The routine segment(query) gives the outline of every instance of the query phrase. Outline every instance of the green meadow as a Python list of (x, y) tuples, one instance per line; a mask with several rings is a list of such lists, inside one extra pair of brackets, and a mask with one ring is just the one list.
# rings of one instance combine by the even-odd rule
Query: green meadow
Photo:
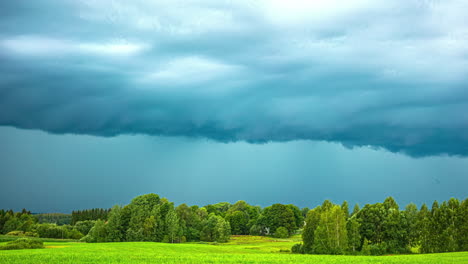
[(300, 236), (295, 236), (289, 239), (279, 239), (251, 236), (233, 236), (230, 242), (221, 244), (211, 243), (187, 243), (175, 244), (148, 242), (95, 243), (83, 243), (57, 240), (44, 243), (47, 248), (41, 249), (15, 250), (0, 250), (0, 263), (10, 263), (33, 264), (46, 263), (51, 264), (110, 263), (175, 263), (298, 263), (377, 263), (382, 264), (389, 263), (462, 264), (468, 263), (468, 252), (379, 256), (346, 256), (324, 255), (300, 255), (287, 252), (293, 244), (300, 240)]

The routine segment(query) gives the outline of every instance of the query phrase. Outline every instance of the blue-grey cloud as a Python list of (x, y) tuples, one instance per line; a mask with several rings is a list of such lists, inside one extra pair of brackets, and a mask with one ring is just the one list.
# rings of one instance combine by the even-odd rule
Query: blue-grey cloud
[(180, 137), (136, 136), (97, 137), (84, 135), (54, 135), (34, 130), (25, 130), (8, 127), (0, 127), (0, 173), (3, 187), (0, 193), (0, 208), (18, 210), (25, 208), (34, 212), (69, 212), (73, 210), (98, 207), (109, 208), (115, 204), (126, 204), (137, 195), (154, 192), (175, 202), (202, 205), (224, 201), (233, 203), (242, 199), (254, 205), (267, 206), (274, 203), (295, 204), (299, 206), (313, 208), (328, 199), (338, 204), (346, 200), (352, 205), (380, 202), (392, 195), (403, 208), (408, 202), (432, 204), (434, 200), (443, 201), (452, 197), (466, 199), (468, 158), (432, 156), (416, 159), (406, 156), (364, 147), (347, 150), (338, 144), (312, 141), (273, 142), (268, 144), (249, 144), (244, 142), (224, 143)]
[(468, 9), (467, 1), (373, 1), (367, 0), (341, 1), (42, 1), (2, 1), (0, 10), (0, 125), (42, 130), (54, 133), (69, 133), (111, 136), (122, 134), (139, 134), (202, 137), (223, 141), (262, 142), (300, 140), (322, 140), (341, 143), (346, 146), (373, 146), (417, 156), (446, 154), (451, 155), (468, 155), (468, 51), (468, 23), (464, 11)]

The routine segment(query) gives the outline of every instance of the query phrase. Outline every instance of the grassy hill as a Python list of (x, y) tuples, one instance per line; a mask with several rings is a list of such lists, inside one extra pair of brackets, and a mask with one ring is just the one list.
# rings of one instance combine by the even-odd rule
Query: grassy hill
[(319, 255), (297, 255), (282, 251), (287, 250), (301, 238), (297, 236), (290, 239), (279, 239), (250, 236), (234, 236), (230, 242), (225, 244), (207, 243), (194, 243), (172, 244), (144, 242), (107, 243), (93, 244), (70, 242), (45, 242), (46, 248), (44, 249), (0, 251), (0, 263), (5, 264), (13, 263), (32, 264), (47, 263), (51, 264), (74, 263), (106, 263), (110, 264), (117, 263), (175, 263), (249, 263), (253, 264), (260, 263), (349, 263), (376, 263), (383, 264), (390, 263), (459, 264), (468, 263), (468, 252), (383, 256), (341, 256)]

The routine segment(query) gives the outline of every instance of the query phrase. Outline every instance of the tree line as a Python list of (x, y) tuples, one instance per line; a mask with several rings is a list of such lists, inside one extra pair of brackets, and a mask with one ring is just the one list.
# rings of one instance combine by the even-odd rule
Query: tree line
[(190, 241), (227, 242), (231, 235), (255, 235), (285, 238), (295, 234), (302, 234), (303, 243), (293, 245), (292, 252), (310, 254), (362, 254), (371, 255), (406, 253), (417, 250), (422, 253), (431, 253), (468, 250), (468, 198), (461, 202), (454, 198), (439, 204), (436, 200), (430, 209), (424, 204), (418, 209), (416, 205), (411, 203), (402, 210), (391, 196), (382, 203), (366, 204), (362, 209), (356, 204), (351, 213), (345, 200), (340, 206), (327, 200), (312, 210), (305, 208), (301, 209), (294, 205), (276, 204), (263, 208), (240, 201), (233, 204), (222, 202), (201, 207), (181, 204), (176, 207), (172, 202), (153, 193), (135, 197), (127, 206), (116, 205), (111, 209), (92, 209), (72, 212), (71, 225), (59, 225), (52, 223), (41, 223), (27, 211), (17, 212), (0, 210), (0, 230), (2, 234), (33, 236), (52, 238), (65, 238), (80, 239), (85, 242), (104, 242), (147, 241), (176, 243)]
[(38, 223), (54, 223), (58, 225), (69, 225), (71, 224), (71, 220), (72, 218), (70, 214), (56, 213), (45, 213), (43, 214), (36, 214), (32, 215), (38, 220)]
[(80, 221), (93, 220), (99, 220), (97, 219), (107, 220), (107, 217), (110, 211), (110, 209), (96, 208), (92, 208), (94, 209), (90, 209), (82, 210), (72, 211), (71, 218), (71, 224), (73, 225)]
[(135, 198), (126, 206), (115, 205), (106, 216), (94, 221), (89, 220), (76, 222), (75, 226), (84, 236), (82, 240), (87, 242), (149, 241), (170, 243), (192, 241), (227, 242), (231, 235), (261, 235), (281, 237), (287, 237), (293, 234), (302, 226), (305, 212), (301, 211), (297, 206), (291, 205), (275, 204), (265, 208), (250, 205), (244, 201), (239, 201), (234, 204), (223, 202), (202, 207), (183, 204), (176, 207), (167, 198), (161, 198), (155, 194), (147, 194)]
[(366, 204), (361, 210), (357, 204), (350, 214), (346, 201), (341, 206), (334, 204), (327, 200), (322, 205), (310, 210), (307, 214), (302, 235), (303, 243), (293, 246), (292, 251), (296, 253), (323, 254), (355, 254), (374, 255), (408, 253), (415, 249), (422, 253), (428, 253), (462, 251), (468, 250), (468, 198), (461, 202), (454, 198), (440, 204), (435, 200), (430, 210), (424, 203), (419, 210), (416, 205), (412, 203), (406, 206), (404, 210), (400, 210), (399, 206), (392, 197), (388, 197), (383, 203)]
[(86, 242), (110, 242), (133, 241), (143, 241), (166, 242), (170, 243), (192, 241), (208, 241), (227, 242), (230, 236), (230, 225), (224, 218), (214, 213), (209, 213), (205, 207), (194, 206), (190, 207), (185, 204), (174, 207), (174, 204), (165, 198), (161, 198), (155, 194), (148, 194), (134, 198), (131, 203), (123, 207), (118, 205), (114, 206), (109, 212), (107, 221), (101, 220), (97, 220), (86, 236), (81, 239)]

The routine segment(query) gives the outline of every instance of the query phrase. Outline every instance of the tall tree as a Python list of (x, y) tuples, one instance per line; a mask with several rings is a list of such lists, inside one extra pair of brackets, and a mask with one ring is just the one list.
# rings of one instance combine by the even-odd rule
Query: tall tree
[(148, 235), (148, 230), (144, 230), (144, 223), (148, 224), (147, 219), (151, 217), (151, 215), (155, 208), (161, 204), (161, 198), (156, 194), (146, 194), (134, 198), (128, 206), (130, 215), (128, 229), (126, 232), (126, 239), (129, 241), (140, 241), (149, 240), (147, 236), (145, 236), (144, 231)]
[(296, 228), (302, 228), (304, 224), (304, 218), (300, 209), (296, 206), (292, 204), (288, 204), (287, 206), (293, 211), (295, 220), (295, 224)]
[(408, 224), (404, 214), (403, 214), (398, 210), (398, 206), (388, 207), (384, 220), (382, 223), (382, 239), (385, 244), (386, 245), (382, 245), (382, 250), (388, 253), (409, 253), (409, 247)]
[[(211, 204), (204, 206), (207, 210), (208, 214), (214, 213), (215, 214), (223, 217), (223, 219), (226, 215), (227, 211), (231, 208), (232, 208), (231, 204), (227, 202), (222, 202), (215, 204)], [(248, 204), (244, 201), (240, 201), (235, 204), (237, 204), (241, 203)]]
[(431, 234), (431, 214), (426, 204), (423, 204), (420, 209), (418, 213), (417, 222), (418, 237), (420, 242), (420, 249), (421, 253), (429, 253), (433, 252), (433, 250), (431, 242), (432, 237)]
[(392, 209), (399, 210), (399, 207), (397, 203), (394, 199), (394, 198), (390, 196), (391, 197), (387, 197), (384, 202), (383, 205), (384, 206), (386, 210)]
[[(256, 223), (258, 218), (260, 214), (260, 208), (250, 205), (244, 201), (240, 200), (234, 204), (227, 210), (225, 219), (229, 221), (231, 228), (232, 234), (248, 234), (252, 226)], [(238, 212), (242, 212), (244, 214), (236, 213)]]
[(356, 203), (353, 209), (353, 213), (352, 211), (351, 216), (353, 216), (357, 214), (358, 212), (359, 214), (360, 209), (359, 204)]
[(460, 205), (458, 209), (456, 221), (456, 228), (457, 226), (456, 234), (456, 238), (458, 246), (458, 250), (463, 251), (468, 251), (468, 198), (464, 200), (463, 200)]
[(200, 240), (203, 241), (207, 241), (212, 242), (210, 241), (215, 241), (216, 237), (216, 227), (218, 220), (217, 216), (213, 213), (211, 213), (208, 218), (204, 219), (202, 223), (202, 229), (200, 233)]
[(225, 221), (222, 217), (217, 217), (217, 223), (215, 229), (216, 230), (215, 235), (215, 241), (220, 242), (228, 242), (231, 234), (231, 230), (229, 222)]
[(440, 252), (442, 252), (443, 243), (443, 235), (442, 233), (445, 228), (444, 218), (440, 209), (440, 207), (438, 201), (434, 201), (432, 205), (430, 219), (430, 245), (431, 253)]
[(166, 216), (166, 220), (167, 234), (171, 243), (173, 243), (177, 240), (177, 236), (179, 232), (179, 218), (176, 213), (175, 210), (170, 210), (167, 214)]
[(367, 239), (369, 242), (369, 244), (380, 244), (383, 240), (383, 221), (386, 216), (386, 210), (382, 203), (376, 203), (374, 204), (367, 204), (358, 212), (357, 216), (361, 224), (360, 228), (360, 232), (363, 239)]
[(112, 242), (118, 242), (123, 241), (124, 235), (124, 231), (122, 225), (122, 207), (115, 205), (111, 210), (109, 213), (107, 227), (107, 241)]
[(330, 209), (326, 209), (321, 212), (320, 220), (315, 233), (314, 249), (314, 253), (323, 254), (344, 254), (348, 247), (348, 241), (346, 223), (345, 214), (340, 206), (334, 204)]
[(148, 217), (144, 220), (144, 221), (142, 229), (142, 241), (159, 241), (157, 234), (158, 228), (158, 220), (160, 220), (153, 215), (152, 215)]
[(334, 205), (333, 204), (330, 200), (325, 200), (322, 204), (321, 206), (322, 210), (326, 211), (327, 210), (331, 209)]
[(200, 209), (196, 206), (189, 207), (185, 204), (181, 204), (175, 209), (178, 215), (181, 223), (182, 232), (182, 236), (186, 236), (185, 237), (187, 241), (196, 241), (200, 239), (201, 221), (200, 216), (196, 212)]
[(347, 220), (350, 217), (349, 206), (348, 202), (346, 200), (344, 201), (343, 202), (341, 206), (342, 211), (343, 210), (345, 217)]
[(361, 245), (361, 236), (359, 232), (360, 224), (355, 214), (348, 219), (347, 224), (348, 244), (349, 250), (355, 254), (359, 249)]
[(417, 223), (418, 215), (418, 211), (417, 207), (414, 203), (410, 203), (405, 207), (404, 216), (406, 218), (407, 224), (407, 231), (409, 243), (410, 247), (416, 247), (419, 242), (419, 237)]
[(456, 227), (457, 221), (460, 204), (459, 200), (455, 198), (450, 198), (449, 202), (444, 202), (444, 209), (445, 213), (444, 214), (447, 221), (447, 227), (445, 231), (445, 237), (447, 241), (445, 247), (446, 251), (452, 252), (458, 250), (457, 235), (457, 225)]
[(302, 236), (303, 242), (303, 247), (302, 251), (305, 253), (313, 253), (313, 247), (315, 239), (315, 232), (319, 223), (320, 219), (321, 207), (319, 206), (308, 212), (305, 222), (306, 222), (304, 228)]
[(231, 230), (232, 234), (237, 235), (243, 235), (248, 234), (249, 230), (248, 223), (249, 225), (249, 218), (248, 214), (242, 211), (235, 211), (227, 214), (225, 219), (230, 223)]
[(305, 207), (301, 209), (301, 212), (304, 219), (304, 221), (307, 216), (307, 212), (308, 213), (310, 209), (307, 207)]
[(294, 213), (289, 206), (281, 204), (273, 204), (273, 205), (265, 208), (262, 214), (262, 218), (259, 218), (259, 224), (265, 226), (272, 234), (278, 227), (285, 227), (288, 231), (290, 235), (297, 229), (296, 224), (296, 219)]

